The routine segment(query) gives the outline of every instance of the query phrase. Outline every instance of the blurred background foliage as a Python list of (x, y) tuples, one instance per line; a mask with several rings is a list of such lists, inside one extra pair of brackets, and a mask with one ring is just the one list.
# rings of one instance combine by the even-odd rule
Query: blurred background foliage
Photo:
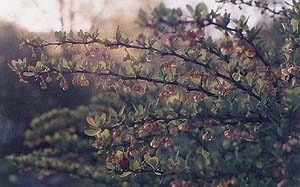
[[(85, 119), (87, 107), (78, 107), (81, 105), (92, 105), (91, 103), (103, 102), (108, 97), (95, 97), (98, 93), (91, 87), (87, 88), (71, 87), (66, 93), (56, 85), (58, 84), (53, 84), (46, 90), (41, 90), (39, 84), (22, 85), (14, 74), (7, 65), (12, 59), (22, 58), (26, 56), (28, 60), (37, 60), (36, 57), (32, 57), (30, 49), (19, 50), (19, 42), (18, 38), (20, 34), (32, 35), (37, 33), (31, 33), (24, 28), (20, 28), (13, 23), (1, 22), (0, 25), (0, 89), (0, 129), (0, 186), (19, 186), (23, 187), (48, 186), (80, 186), (93, 186), (94, 184), (84, 180), (73, 179), (68, 178), (67, 174), (57, 174), (50, 177), (44, 178), (33, 172), (21, 174), (19, 174), (17, 169), (2, 158), (11, 153), (27, 153), (29, 148), (23, 146), (24, 133), (29, 127), (30, 121), (34, 118), (52, 109), (43, 116), (52, 115), (56, 112), (60, 112), (59, 116), (68, 113), (72, 116), (73, 111), (78, 113), (80, 120)], [(102, 30), (108, 31), (105, 34), (109, 35), (117, 25), (124, 25), (123, 30), (127, 33), (136, 32), (139, 26), (132, 24), (137, 15), (126, 16), (117, 13), (108, 20), (101, 17), (101, 12), (90, 15), (88, 11), (94, 4), (85, 2), (80, 11), (76, 10), (72, 10), (72, 6), (66, 6), (66, 4), (74, 1), (57, 0), (61, 14), (60, 18), (61, 30), (66, 30), (71, 29), (74, 21), (77, 16), (87, 20), (92, 23), (94, 29), (99, 26)], [(267, 38), (281, 48), (283, 42), (281, 38), (278, 27), (280, 23), (272, 25), (267, 25), (267, 29), (263, 32)], [(137, 3), (139, 7), (147, 8), (149, 6), (153, 7), (160, 1), (156, 0), (151, 0), (151, 5), (146, 1), (141, 0)], [(44, 38), (50, 38), (54, 34), (50, 32), (39, 33)], [(114, 6), (117, 1), (105, 1), (104, 7)], [(75, 131), (79, 131), (82, 127), (84, 122), (80, 121), (77, 125)], [(27, 3), (35, 3), (39, 5), (37, 1), (27, 1)], [(54, 54), (60, 50), (60, 55), (64, 49), (55, 50)], [(51, 110), (56, 108), (65, 108), (59, 110)], [(95, 108), (89, 106), (89, 111)], [(92, 150), (83, 150), (88, 153)], [(125, 97), (123, 102), (128, 102)], [(68, 14), (63, 13), (67, 9)], [(70, 120), (78, 120), (71, 117)], [(69, 129), (71, 134), (73, 129)], [(56, 142), (61, 140), (52, 140)], [(188, 1), (182, 5), (189, 3)], [(81, 150), (73, 150), (76, 152)], [(63, 55), (68, 55), (67, 52)]]
[[(1, 130), (0, 135), (0, 153), (1, 157), (13, 152), (21, 152), (25, 151), (22, 142), (24, 131), (28, 128), (30, 120), (34, 117), (39, 115), (53, 108), (66, 107), (74, 108), (80, 104), (87, 103), (89, 99), (93, 94), (91, 90), (87, 89), (74, 88), (69, 92), (65, 92), (55, 86), (51, 87), (47, 91), (43, 90), (42, 91), (38, 85), (21, 85), (19, 82), (9, 69), (7, 63), (17, 56), (19, 57), (26, 56), (30, 59), (34, 60), (29, 50), (23, 50), (22, 53), (19, 49), (18, 32), (23, 32), (13, 25), (6, 23), (2, 23), (0, 27), (1, 32), (0, 41), (1, 61), (0, 66), (1, 70), (0, 79), (0, 100), (1, 104), (0, 109), (0, 115), (1, 121), (0, 126)], [(16, 176), (11, 174), (16, 173), (15, 167), (14, 169), (5, 160), (1, 159), (1, 175), (0, 185), (6, 186), (6, 184), (2, 182), (7, 179), (12, 182), (17, 180)], [(35, 177), (30, 177), (24, 176), (24, 179), (34, 178)]]

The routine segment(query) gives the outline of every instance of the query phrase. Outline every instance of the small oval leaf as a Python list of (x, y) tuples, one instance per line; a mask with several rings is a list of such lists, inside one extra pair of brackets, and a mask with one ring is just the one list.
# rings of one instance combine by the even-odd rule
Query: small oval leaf
[(124, 172), (120, 175), (118, 176), (121, 177), (125, 177), (130, 175), (131, 174), (133, 173), (129, 171), (126, 172)]
[(96, 135), (98, 131), (93, 129), (88, 129), (83, 132), (88, 136), (95, 136)]
[(106, 166), (107, 169), (112, 170), (115, 168), (113, 164), (111, 163), (107, 163)]
[(92, 126), (96, 126), (96, 122), (93, 117), (89, 116), (87, 116), (86, 120), (88, 123), (88, 124)]

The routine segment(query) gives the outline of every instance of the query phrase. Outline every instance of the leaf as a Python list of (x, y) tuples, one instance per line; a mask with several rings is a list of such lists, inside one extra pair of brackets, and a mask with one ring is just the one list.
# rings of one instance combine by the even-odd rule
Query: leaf
[(98, 145), (96, 143), (92, 143), (91, 146), (97, 149), (98, 149)]
[(95, 121), (97, 125), (98, 126), (103, 125), (105, 123), (106, 119), (106, 114), (104, 113), (100, 114), (102, 115), (98, 115), (95, 117)]
[(88, 136), (94, 136), (99, 132), (97, 130), (91, 129), (86, 129), (88, 130), (84, 130), (84, 133)]
[(60, 40), (62, 36), (62, 32), (60, 31), (55, 31), (55, 36), (58, 41), (60, 41)]
[(56, 30), (55, 35), (57, 41), (61, 41), (62, 42), (66, 40), (66, 32), (58, 31), (57, 32)]
[(205, 159), (205, 163), (206, 167), (210, 165), (211, 161), (210, 163), (210, 156), (209, 152), (208, 152), (204, 149), (202, 149), (202, 155)]
[(107, 169), (112, 170), (115, 168), (113, 164), (111, 163), (107, 163), (106, 166)]
[(35, 74), (31, 72), (23, 72), (23, 75), (29, 77), (36, 75)]
[(195, 16), (195, 12), (192, 7), (192, 6), (187, 4), (186, 7), (187, 9), (193, 17)]
[(152, 166), (153, 169), (157, 168), (158, 164), (158, 158), (156, 157), (152, 157), (150, 160), (149, 165)]
[(160, 172), (155, 172), (154, 171), (155, 175), (160, 176), (163, 174)]
[(38, 71), (42, 70), (43, 66), (44, 66), (43, 63), (44, 62), (38, 61), (37, 60), (35, 67), (36, 71)]
[(115, 154), (115, 156), (117, 159), (121, 159), (123, 155), (123, 151), (119, 150), (117, 150)]
[(145, 154), (144, 157), (144, 159), (148, 165), (152, 167), (154, 169), (156, 169), (158, 165), (158, 157), (152, 157), (148, 154)]
[(99, 150), (99, 152), (98, 150), (96, 154), (101, 155), (105, 154), (106, 152), (106, 150)]
[(97, 126), (96, 123), (96, 122), (93, 117), (89, 116), (86, 117), (86, 121), (87, 121), (89, 125), (93, 126)]
[(293, 18), (292, 20), (291, 18), (291, 24), (293, 29), (293, 33), (294, 32), (298, 30), (298, 26), (299, 24), (298, 20)]
[(206, 160), (204, 156), (200, 154), (196, 156), (198, 157), (198, 159), (200, 162), (198, 166), (202, 169), (206, 167)]
[(137, 110), (138, 108), (138, 114), (141, 115), (144, 113), (144, 107), (142, 105), (138, 105)]
[(111, 108), (108, 109), (111, 116), (117, 119), (118, 117), (117, 113), (116, 112), (113, 108), (109, 107)]
[(196, 11), (195, 9), (196, 16), (200, 17), (200, 15), (203, 19), (206, 15), (207, 17), (208, 12), (207, 5), (206, 7), (205, 3), (199, 3), (196, 7)]
[(120, 26), (118, 26), (116, 32), (115, 37), (117, 41), (121, 41), (120, 40), (122, 37), (122, 31), (120, 30)]
[(17, 61), (13, 60), (12, 59), (11, 63), (8, 64), (9, 67), (14, 71), (16, 71), (17, 70), (16, 65)]
[(149, 163), (151, 158), (152, 157), (148, 154), (145, 154), (144, 157), (144, 161), (145, 159), (146, 163)]
[(122, 107), (119, 112), (119, 116), (122, 116), (126, 107), (126, 105), (122, 106)]
[(107, 129), (106, 129), (101, 133), (101, 137), (104, 139), (106, 139), (110, 137), (110, 131)]
[(261, 169), (263, 167), (263, 163), (260, 161), (256, 161), (255, 164), (257, 168)]
[(123, 172), (120, 176), (119, 174), (119, 177), (126, 177), (132, 174), (132, 172), (128, 171), (127, 172)]
[(233, 76), (234, 80), (239, 81), (240, 81), (241, 78), (240, 73), (233, 73)]
[(140, 169), (140, 162), (137, 160), (135, 160), (132, 164), (131, 166), (134, 171)]
[(168, 158), (168, 163), (171, 167), (175, 167), (176, 165), (173, 159), (172, 158)]

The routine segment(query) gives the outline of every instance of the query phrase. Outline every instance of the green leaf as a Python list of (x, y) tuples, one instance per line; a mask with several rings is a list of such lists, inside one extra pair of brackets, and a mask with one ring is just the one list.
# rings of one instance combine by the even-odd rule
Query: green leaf
[(205, 163), (206, 167), (210, 165), (211, 164), (210, 157), (209, 151), (208, 153), (205, 149), (202, 149), (202, 155), (205, 159)]
[(196, 16), (200, 17), (201, 16), (203, 18), (207, 16), (208, 12), (208, 11), (207, 7), (205, 3), (199, 3), (196, 7), (196, 12), (195, 10)]
[(132, 172), (128, 171), (127, 172), (123, 172), (120, 176), (119, 174), (119, 177), (126, 177), (132, 174)]
[(225, 12), (224, 17), (222, 21), (222, 25), (224, 26), (227, 26), (229, 24), (230, 20), (230, 15), (232, 14), (228, 13), (226, 13)]
[(195, 12), (192, 7), (192, 6), (187, 4), (186, 7), (187, 9), (193, 17), (195, 16)]
[(145, 154), (144, 157), (144, 161), (145, 159), (146, 163), (150, 163), (151, 156), (149, 154)]
[(106, 154), (106, 150), (99, 150), (99, 152), (98, 150), (96, 154), (101, 155)]
[(44, 66), (42, 61), (37, 61), (35, 67), (36, 71), (41, 71), (43, 69), (43, 65)]
[(23, 75), (29, 77), (36, 75), (35, 74), (31, 72), (23, 72)]
[(101, 133), (101, 137), (105, 139), (109, 138), (110, 136), (110, 131), (107, 129), (103, 130)]
[(168, 163), (171, 167), (175, 167), (176, 165), (173, 159), (172, 158), (168, 158)]
[(158, 158), (159, 157), (152, 157), (148, 154), (145, 154), (144, 157), (145, 162), (154, 169), (156, 169), (158, 165), (158, 161), (159, 163)]
[(261, 169), (263, 167), (263, 163), (260, 161), (256, 161), (255, 164), (257, 168)]
[(204, 169), (206, 166), (206, 160), (204, 156), (200, 154), (196, 156), (198, 157), (197, 158), (200, 162), (198, 165), (199, 168), (200, 166), (200, 169)]
[(132, 163), (131, 167), (134, 171), (140, 169), (140, 162), (137, 160), (136, 160)]
[(98, 131), (93, 129), (86, 129), (88, 130), (84, 130), (84, 133), (88, 136), (95, 136), (96, 135)]
[(106, 120), (106, 114), (104, 113), (100, 114), (102, 115), (98, 115), (95, 117), (95, 121), (97, 126), (100, 126), (104, 124)]
[(234, 80), (239, 81), (240, 81), (241, 78), (240, 73), (233, 73), (233, 76)]
[(64, 42), (66, 39), (66, 32), (58, 31), (56, 31), (55, 34), (56, 40), (59, 41)]
[(142, 105), (138, 105), (137, 110), (138, 108), (138, 114), (141, 115), (144, 113), (144, 109)]
[(122, 116), (125, 110), (126, 106), (125, 104), (124, 107), (123, 105), (119, 112), (119, 116)]
[(122, 37), (122, 33), (119, 26), (118, 25), (116, 32), (115, 37), (117, 41), (121, 41), (120, 40)]
[(111, 163), (107, 163), (106, 166), (107, 169), (112, 170), (115, 168), (113, 164)]
[(153, 165), (152, 166), (154, 169), (157, 168), (158, 164), (159, 160), (158, 162), (158, 157), (152, 157), (150, 160), (149, 165)]
[(293, 29), (293, 33), (294, 32), (298, 31), (298, 27), (299, 23), (298, 20), (293, 18), (292, 20), (291, 18), (291, 24)]
[(116, 112), (113, 108), (109, 107), (109, 109), (108, 109), (111, 116), (117, 119), (118, 119), (118, 116)]

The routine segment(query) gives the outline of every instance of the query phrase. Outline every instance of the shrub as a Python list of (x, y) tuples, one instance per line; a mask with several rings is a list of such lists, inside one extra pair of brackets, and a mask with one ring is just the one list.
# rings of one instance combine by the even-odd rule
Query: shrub
[[(134, 39), (128, 37), (118, 28), (113, 39), (101, 37), (98, 30), (90, 33), (81, 31), (77, 33), (55, 32), (56, 41), (48, 42), (38, 38), (25, 37), (22, 43), (42, 52), (41, 61), (31, 62), (20, 59), (10, 64), (11, 69), (17, 73), (21, 82), (27, 84), (29, 79), (35, 78), (44, 90), (53, 79), (58, 81), (61, 88), (67, 90), (70, 83), (87, 87), (91, 81), (106, 97), (102, 96), (91, 105), (80, 107), (76, 110), (60, 109), (48, 113), (32, 121), (32, 130), (27, 132), (26, 144), (34, 149), (28, 155), (8, 156), (10, 160), (24, 167), (33, 167), (47, 174), (46, 170), (66, 172), (78, 177), (84, 177), (111, 186), (255, 186), (299, 186), (299, 147), (300, 143), (299, 130), (299, 64), (299, 29), (300, 5), (296, 0), (276, 12), (267, 1), (219, 0), (219, 2), (258, 7), (265, 14), (273, 18), (274, 25), (282, 24), (278, 28), (284, 44), (273, 43), (264, 33), (265, 29), (258, 27), (248, 27), (248, 20), (243, 15), (238, 19), (232, 19), (230, 12), (220, 13), (220, 9), (208, 11), (204, 3), (200, 3), (194, 8), (187, 4), (188, 16), (184, 15), (182, 9), (170, 9), (161, 4), (150, 13), (141, 10), (139, 14), (139, 24), (146, 28), (145, 33), (138, 34)], [(46, 49), (52, 46), (62, 46), (74, 52), (72, 59), (54, 58), (47, 54)], [(225, 36), (219, 41), (214, 41), (205, 28), (217, 29)], [(90, 62), (90, 57), (98, 54), (101, 47), (103, 60)], [(120, 54), (124, 54), (123, 58), (113, 58), (110, 51), (115, 49)]]

